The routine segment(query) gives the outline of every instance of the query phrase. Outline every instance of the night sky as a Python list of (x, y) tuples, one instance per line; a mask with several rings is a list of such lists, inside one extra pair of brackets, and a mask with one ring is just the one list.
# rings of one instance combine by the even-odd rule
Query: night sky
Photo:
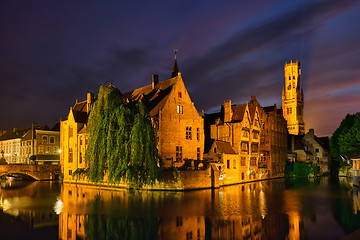
[(0, 74), (1, 85), (0, 106), (1, 112), (0, 129), (10, 129), (15, 126), (22, 128), (29, 127), (33, 121), (40, 125), (46, 124), (52, 127), (60, 118), (65, 119), (76, 98), (85, 101), (87, 92), (97, 93), (100, 85), (109, 81), (124, 92), (150, 84), (152, 74), (159, 74), (160, 80), (170, 79), (174, 58), (174, 47), (176, 43), (178, 64), (185, 84), (198, 111), (204, 109), (206, 113), (218, 111), (224, 100), (231, 99), (233, 104), (243, 104), (255, 95), (262, 106), (281, 105), (281, 95), (284, 82), (284, 63), (293, 60), (300, 60), (302, 70), (301, 83), (304, 90), (304, 114), (306, 129), (313, 128), (318, 136), (331, 135), (348, 112), (354, 114), (360, 110), (360, 1), (340, 0), (321, 1), (307, 0), (290, 1), (286, 0), (228, 1), (168, 1), (27, 1), (3, 1), (0, 7)]

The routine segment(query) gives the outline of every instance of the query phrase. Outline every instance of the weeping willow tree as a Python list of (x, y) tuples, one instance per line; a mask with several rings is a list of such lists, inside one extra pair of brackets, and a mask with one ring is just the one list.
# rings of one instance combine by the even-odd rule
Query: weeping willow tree
[(88, 178), (94, 182), (98, 182), (104, 179), (106, 173), (108, 177), (108, 181), (115, 183), (124, 180), (134, 186), (139, 187), (143, 184), (152, 184), (159, 177), (162, 161), (157, 151), (154, 129), (152, 125), (148, 110), (143, 103), (134, 101), (125, 102), (119, 90), (112, 85), (101, 85), (97, 99), (93, 105), (89, 116), (87, 129), (89, 134), (89, 139), (86, 154), (86, 161), (88, 168)]

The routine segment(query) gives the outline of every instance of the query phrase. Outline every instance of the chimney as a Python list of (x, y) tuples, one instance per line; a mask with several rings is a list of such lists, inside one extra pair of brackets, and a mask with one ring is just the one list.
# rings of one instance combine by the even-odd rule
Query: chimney
[(309, 129), (309, 133), (312, 135), (314, 135), (314, 129)]
[(93, 103), (94, 99), (94, 94), (92, 93), (87, 93), (87, 112), (91, 111), (90, 110), (91, 104)]
[(152, 77), (152, 89), (154, 89), (155, 88), (159, 81), (159, 75), (155, 74), (153, 74)]
[(230, 122), (232, 119), (232, 113), (231, 104), (231, 100), (228, 100), (224, 101), (224, 122)]

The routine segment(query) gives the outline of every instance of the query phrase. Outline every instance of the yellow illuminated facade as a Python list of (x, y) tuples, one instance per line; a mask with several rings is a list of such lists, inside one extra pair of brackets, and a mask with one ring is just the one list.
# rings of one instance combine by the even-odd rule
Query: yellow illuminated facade
[(290, 63), (286, 63), (284, 67), (285, 81), (285, 91), (283, 87), (282, 98), (282, 103), (283, 115), (287, 122), (287, 127), (290, 134), (299, 135), (305, 134), (305, 124), (303, 120), (303, 93), (302, 89), (300, 85), (300, 77), (301, 73), (300, 64), (298, 61), (294, 62), (291, 61)]

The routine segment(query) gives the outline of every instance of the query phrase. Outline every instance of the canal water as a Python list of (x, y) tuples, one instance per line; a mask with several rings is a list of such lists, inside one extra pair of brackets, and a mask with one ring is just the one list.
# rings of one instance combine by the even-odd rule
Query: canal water
[(347, 178), (331, 180), (328, 176), (317, 180), (296, 180), (288, 181), (281, 179), (250, 183), (226, 187), (215, 190), (206, 190), (186, 192), (107, 190), (82, 185), (64, 184), (57, 182), (1, 182), (0, 199), (0, 239), (193, 239), (339, 239), (360, 228), (360, 195), (357, 189), (353, 189)]

